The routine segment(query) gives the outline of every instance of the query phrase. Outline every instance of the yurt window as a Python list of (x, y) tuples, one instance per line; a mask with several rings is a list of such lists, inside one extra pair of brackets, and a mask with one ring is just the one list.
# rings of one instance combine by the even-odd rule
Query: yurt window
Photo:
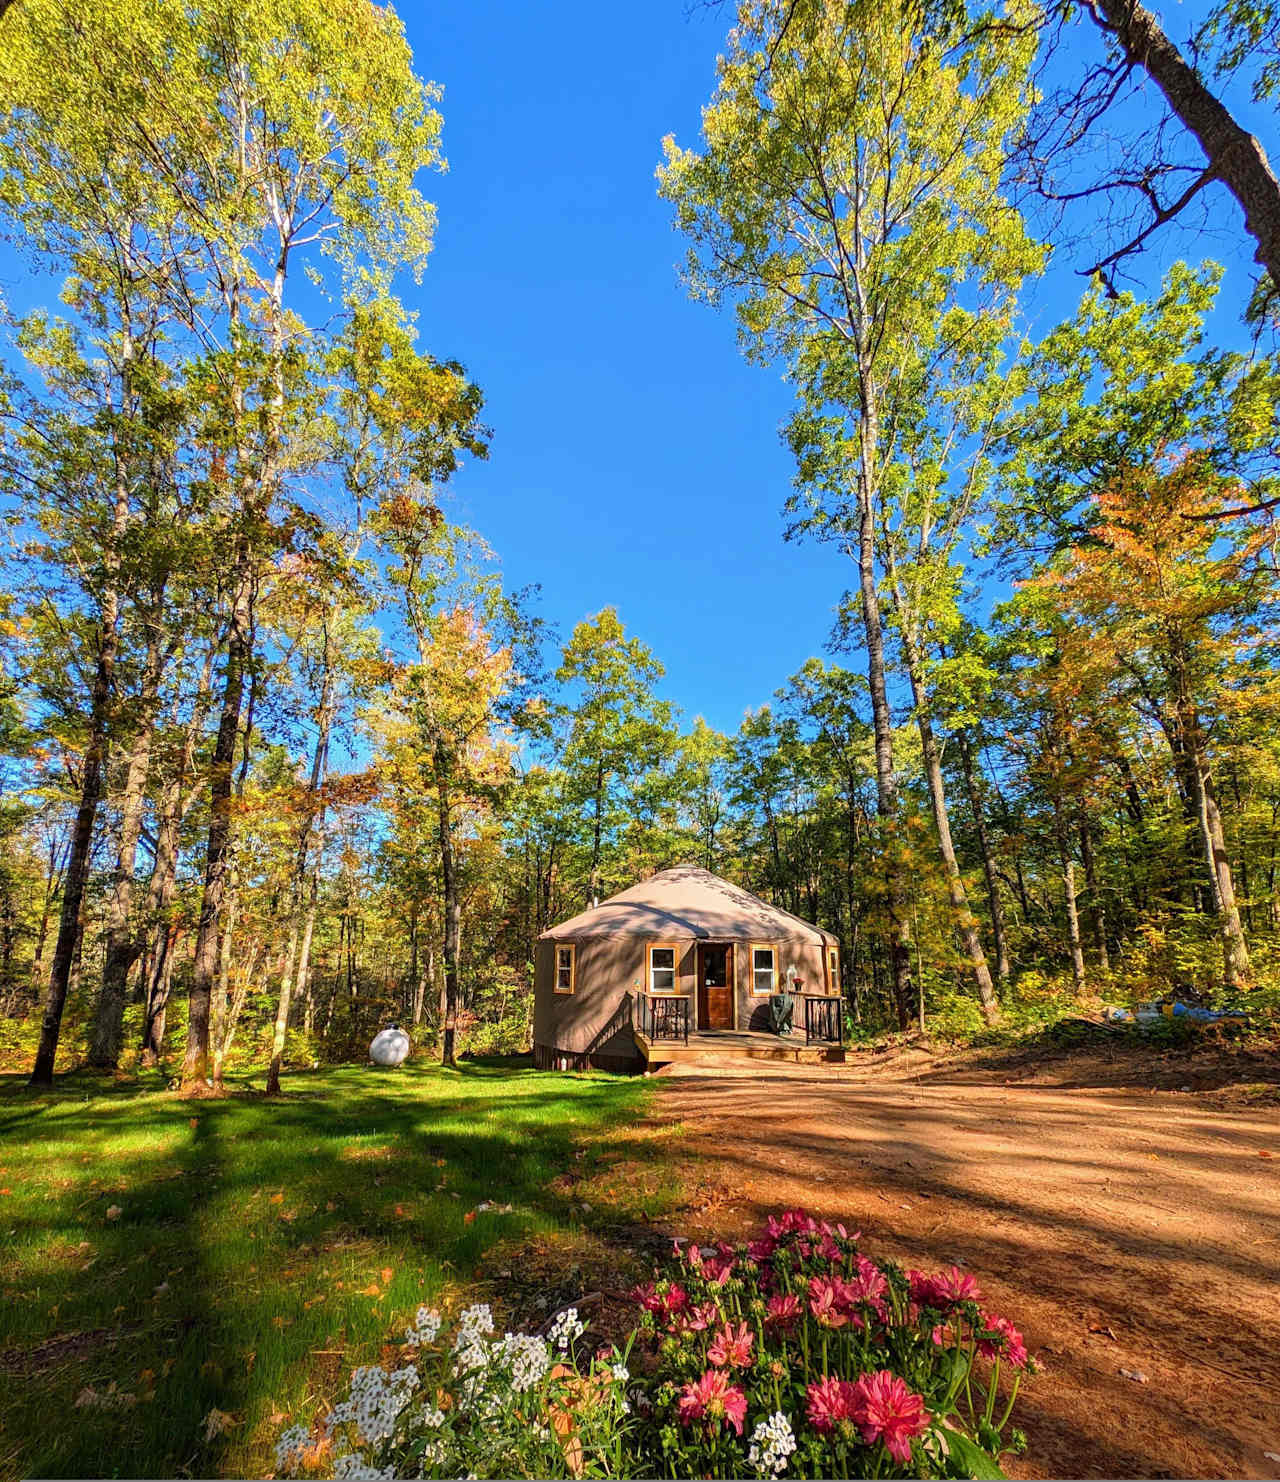
[(752, 993), (757, 996), (766, 996), (773, 993), (776, 975), (776, 949), (772, 946), (753, 946), (752, 953), (753, 976), (752, 981)]
[(575, 944), (556, 945), (555, 976), (555, 992), (569, 994), (573, 993), (575, 985)]
[(650, 991), (656, 993), (669, 993), (675, 991), (676, 964), (676, 949), (672, 946), (652, 945), (649, 949), (649, 967)]
[(827, 951), (828, 973), (828, 991), (832, 993), (839, 993), (841, 986), (839, 968), (839, 950), (835, 947), (829, 947)]

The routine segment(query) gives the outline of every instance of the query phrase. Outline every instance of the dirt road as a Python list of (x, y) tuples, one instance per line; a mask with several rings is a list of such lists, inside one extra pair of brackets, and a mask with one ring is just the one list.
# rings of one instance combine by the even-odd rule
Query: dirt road
[(743, 1232), (767, 1210), (795, 1203), (862, 1228), (866, 1248), (926, 1269), (960, 1261), (978, 1277), (989, 1305), (1020, 1327), (1044, 1371), (1026, 1386), (1017, 1413), (1030, 1441), (1027, 1456), (1006, 1462), (1017, 1477), (1279, 1477), (1280, 1473), (1280, 1112), (1274, 1100), (1091, 1086), (1001, 1084), (998, 1075), (885, 1080), (856, 1072), (796, 1071), (748, 1062), (731, 1074), (688, 1066), (664, 1079), (659, 1114), (683, 1123), (687, 1148), (700, 1155), (710, 1193), (691, 1233)]

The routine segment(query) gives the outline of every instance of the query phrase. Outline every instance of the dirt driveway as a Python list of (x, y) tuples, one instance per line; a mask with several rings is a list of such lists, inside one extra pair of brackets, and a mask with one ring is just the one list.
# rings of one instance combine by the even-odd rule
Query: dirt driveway
[(795, 1070), (746, 1061), (734, 1073), (688, 1066), (663, 1078), (659, 1114), (683, 1124), (688, 1148), (702, 1158), (708, 1194), (691, 1233), (742, 1232), (769, 1209), (796, 1204), (861, 1227), (867, 1248), (924, 1268), (960, 1261), (976, 1275), (991, 1306), (1021, 1327), (1043, 1370), (1024, 1390), (1017, 1412), (1030, 1441), (1027, 1456), (1006, 1462), (1017, 1477), (1280, 1477), (1280, 1112), (1272, 1095), (1253, 1105), (1248, 1097), (1091, 1086), (1002, 1084), (998, 1074), (885, 1079), (853, 1070)]

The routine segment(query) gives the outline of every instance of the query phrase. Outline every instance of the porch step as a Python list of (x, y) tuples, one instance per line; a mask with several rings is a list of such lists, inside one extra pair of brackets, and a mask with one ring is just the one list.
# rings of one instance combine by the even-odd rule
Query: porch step
[(798, 1064), (840, 1064), (845, 1062), (845, 1048), (839, 1044), (791, 1043), (775, 1035), (751, 1031), (727, 1031), (691, 1033), (688, 1042), (666, 1040), (652, 1041), (633, 1027), (633, 1035), (638, 1049), (648, 1064), (655, 1065), (682, 1062), (713, 1062), (726, 1056)]

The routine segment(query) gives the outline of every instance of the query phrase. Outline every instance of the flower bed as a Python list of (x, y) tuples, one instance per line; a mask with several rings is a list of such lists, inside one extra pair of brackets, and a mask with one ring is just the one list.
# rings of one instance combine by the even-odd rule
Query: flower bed
[[(793, 1209), (770, 1219), (756, 1240), (739, 1247), (685, 1245), (633, 1295), (641, 1310), (640, 1324), (625, 1347), (578, 1357), (585, 1328), (572, 1308), (558, 1316), (547, 1334), (507, 1333), (497, 1338), (488, 1306), (467, 1307), (446, 1343), (438, 1314), (422, 1308), (407, 1334), (401, 1367), (357, 1369), (348, 1397), (310, 1428), (294, 1426), (279, 1438), (276, 1463), (281, 1472), (360, 1479), (431, 1476), (995, 1477), (1022, 1371), (1031, 1367), (1021, 1336), (1007, 1320), (984, 1310), (975, 1278), (955, 1268), (933, 1276), (870, 1260), (846, 1230)], [(1000, 1375), (1012, 1371), (1008, 1395), (999, 1403)]]
[[(1022, 1337), (1009, 1322), (982, 1309), (977, 1281), (958, 1269), (931, 1276), (870, 1260), (843, 1226), (818, 1221), (798, 1209), (770, 1219), (758, 1238), (745, 1246), (686, 1247), (667, 1273), (635, 1291), (645, 1315), (638, 1335), (657, 1357), (646, 1387), (650, 1409), (636, 1426), (638, 1448), (651, 1471), (681, 1476), (994, 1476), (1021, 1375), (1030, 1363)], [(1001, 1369), (1014, 1372), (1005, 1403), (997, 1403)], [(1025, 1444), (1015, 1431), (1010, 1446)]]

